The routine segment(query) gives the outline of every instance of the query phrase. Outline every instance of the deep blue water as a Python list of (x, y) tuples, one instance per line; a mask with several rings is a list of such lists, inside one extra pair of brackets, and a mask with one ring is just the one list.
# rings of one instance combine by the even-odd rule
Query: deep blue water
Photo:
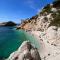
[(28, 40), (36, 45), (36, 47), (38, 47), (38, 43), (35, 38), (31, 35), (22, 30), (17, 30), (13, 27), (0, 27), (0, 57), (2, 57), (7, 58), (13, 51), (17, 50), (19, 46), (20, 46), (23, 41)]

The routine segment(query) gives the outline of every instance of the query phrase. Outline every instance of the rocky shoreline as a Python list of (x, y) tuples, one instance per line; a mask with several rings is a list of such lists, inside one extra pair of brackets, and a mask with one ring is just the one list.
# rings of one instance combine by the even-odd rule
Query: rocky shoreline
[[(22, 24), (16, 29), (21, 29), (25, 30), (29, 33), (36, 37), (39, 43), (40, 43), (40, 47), (38, 51), (39, 51), (40, 56), (40, 60), (60, 60), (60, 1), (55, 1), (53, 4), (49, 4), (43, 8), (41, 12), (37, 15), (29, 19), (22, 22)], [(31, 60), (33, 60), (32, 58)], [(38, 58), (37, 60), (39, 60)]]
[[(60, 56), (59, 58), (60, 54), (60, 40), (59, 35), (60, 37), (59, 33), (60, 35), (60, 28), (54, 27), (56, 26), (52, 26), (49, 28), (48, 29), (46, 32), (34, 31), (31, 32), (34, 36), (38, 38), (38, 42), (40, 42), (40, 46), (41, 44), (39, 52), (41, 57), (41, 60), (60, 60)], [(57, 32), (56, 30), (57, 28)], [(52, 34), (52, 35), (51, 36), (51, 34)]]
[(24, 41), (20, 47), (19, 47), (17, 51), (14, 52), (10, 55), (8, 59), (5, 60), (41, 60), (41, 58), (39, 54), (38, 49), (31, 44), (30, 42), (26, 41)]

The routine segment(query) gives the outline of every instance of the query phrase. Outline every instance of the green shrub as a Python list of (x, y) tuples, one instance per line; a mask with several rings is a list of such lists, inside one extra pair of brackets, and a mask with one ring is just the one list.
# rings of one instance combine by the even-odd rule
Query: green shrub
[(59, 14), (57, 15), (56, 15), (53, 21), (52, 20), (49, 26), (56, 26), (60, 27), (60, 14)]
[(51, 12), (51, 8), (50, 4), (46, 4), (48, 5), (43, 8), (41, 13), (39, 14), (44, 14), (45, 12), (50, 13)]

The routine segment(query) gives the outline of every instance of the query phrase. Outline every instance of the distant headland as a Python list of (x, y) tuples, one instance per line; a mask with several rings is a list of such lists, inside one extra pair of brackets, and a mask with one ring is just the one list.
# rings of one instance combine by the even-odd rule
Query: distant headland
[(17, 24), (11, 21), (7, 21), (9, 22), (4, 22), (0, 23), (0, 26), (16, 26)]

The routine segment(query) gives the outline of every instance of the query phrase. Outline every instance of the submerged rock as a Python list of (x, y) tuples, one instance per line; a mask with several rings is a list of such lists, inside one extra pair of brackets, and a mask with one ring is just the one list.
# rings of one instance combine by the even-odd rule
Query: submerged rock
[(41, 60), (39, 53), (37, 49), (37, 48), (34, 47), (30, 42), (26, 41), (24, 41), (17, 51), (13, 52), (8, 59), (5, 60)]

